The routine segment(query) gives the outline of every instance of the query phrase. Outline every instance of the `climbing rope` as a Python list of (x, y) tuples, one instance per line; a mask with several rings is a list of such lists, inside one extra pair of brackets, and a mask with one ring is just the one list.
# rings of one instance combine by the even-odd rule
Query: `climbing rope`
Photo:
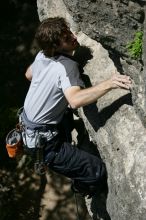
[(79, 216), (79, 212), (77, 198), (76, 193), (74, 191), (74, 196), (76, 207), (76, 212), (77, 220), (80, 220)]

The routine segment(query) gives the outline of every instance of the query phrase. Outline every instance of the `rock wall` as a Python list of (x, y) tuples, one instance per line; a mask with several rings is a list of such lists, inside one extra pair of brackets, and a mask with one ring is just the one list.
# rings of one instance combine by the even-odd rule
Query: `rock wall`
[[(81, 47), (75, 55), (79, 60), (83, 67), (84, 72), (83, 77), (86, 83), (90, 81), (91, 85), (108, 78), (112, 73), (116, 69), (131, 76), (133, 80), (133, 88), (130, 92), (120, 89), (112, 91), (105, 96), (99, 99), (97, 103), (79, 109), (79, 115), (83, 120), (87, 130), (93, 143), (97, 145), (102, 158), (106, 164), (108, 176), (108, 193), (106, 205), (108, 217), (103, 215), (96, 210), (95, 204), (98, 204), (98, 200), (90, 200), (88, 207), (91, 215), (95, 219), (128, 220), (145, 220), (146, 212), (146, 175), (145, 171), (146, 165), (145, 161), (146, 157), (146, 150), (145, 146), (146, 142), (145, 117), (144, 107), (145, 101), (145, 80), (142, 62), (141, 60), (137, 61), (131, 60), (124, 46), (132, 40), (135, 32), (143, 29), (144, 14), (143, 9), (144, 2), (120, 0), (118, 1), (110, 1), (90, 0), (84, 1), (54, 0), (37, 0), (38, 10), (40, 21), (47, 17), (56, 16), (64, 16), (69, 22), (73, 31), (77, 34)], [(90, 206), (94, 206), (94, 212), (92, 207)]]
[(114, 0), (85, 0), (87, 1), (81, 0), (72, 1), (68, 0), (64, 0), (64, 2), (71, 14), (73, 18), (79, 25), (84, 33), (85, 33), (92, 38), (99, 41), (106, 47), (111, 50), (115, 49), (118, 53), (126, 55), (125, 44), (126, 46), (127, 42), (132, 40), (136, 30), (141, 30), (141, 25), (144, 19), (144, 13), (142, 7), (143, 3), (138, 1), (124, 0), (120, 1)]

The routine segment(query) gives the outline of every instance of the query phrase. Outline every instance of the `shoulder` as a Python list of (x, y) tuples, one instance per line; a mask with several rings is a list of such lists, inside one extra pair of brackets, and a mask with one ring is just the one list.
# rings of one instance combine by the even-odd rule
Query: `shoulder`
[(57, 56), (57, 61), (62, 65), (64, 66), (67, 72), (71, 72), (73, 70), (78, 70), (79, 66), (78, 68), (78, 63), (72, 59), (68, 57), (62, 55), (58, 57)]
[(36, 62), (38, 60), (50, 60), (50, 58), (46, 57), (42, 51), (39, 51), (36, 56), (35, 58)]
[(78, 65), (76, 61), (70, 56), (61, 55), (56, 58), (56, 59), (61, 62), (64, 63), (68, 63), (74, 65)]
[(33, 64), (32, 62), (32, 66), (34, 66), (36, 68), (40, 67), (41, 68), (45, 68), (53, 64), (57, 64), (56, 63), (54, 59), (54, 57), (46, 57), (42, 51), (38, 52), (38, 53), (35, 58)]

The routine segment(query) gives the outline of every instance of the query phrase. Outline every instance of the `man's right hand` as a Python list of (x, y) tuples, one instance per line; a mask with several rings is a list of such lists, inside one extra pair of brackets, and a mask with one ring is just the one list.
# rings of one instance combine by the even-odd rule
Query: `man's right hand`
[(112, 89), (121, 88), (127, 89), (130, 89), (132, 86), (132, 82), (130, 77), (126, 75), (115, 74), (108, 80), (110, 85), (108, 86)]

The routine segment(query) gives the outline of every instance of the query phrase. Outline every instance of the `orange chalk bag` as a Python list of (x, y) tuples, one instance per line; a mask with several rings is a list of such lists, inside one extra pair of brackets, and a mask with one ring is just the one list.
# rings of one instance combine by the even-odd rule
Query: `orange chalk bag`
[(21, 131), (18, 129), (16, 128), (12, 130), (7, 134), (6, 139), (6, 147), (8, 155), (11, 158), (15, 158), (19, 157), (23, 155), (23, 143)]

